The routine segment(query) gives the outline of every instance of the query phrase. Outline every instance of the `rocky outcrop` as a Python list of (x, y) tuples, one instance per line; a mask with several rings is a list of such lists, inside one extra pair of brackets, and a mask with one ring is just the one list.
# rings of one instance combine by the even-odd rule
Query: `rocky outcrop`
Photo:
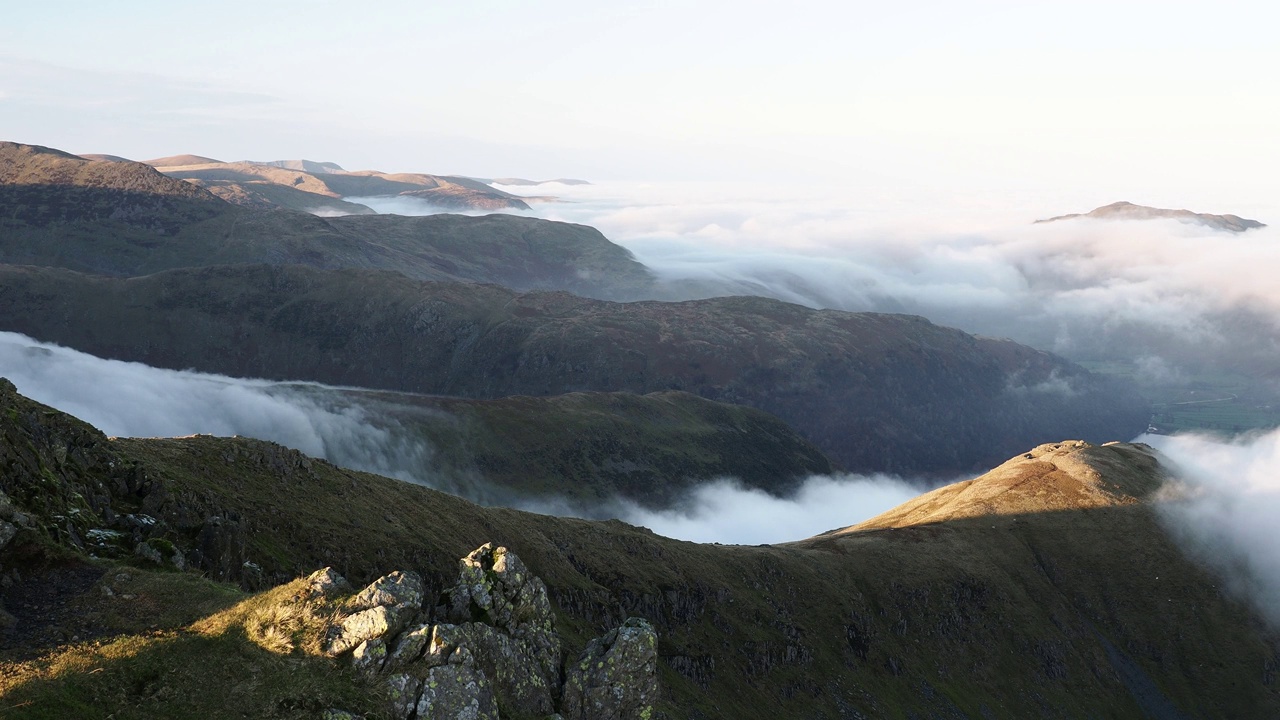
[[(352, 667), (365, 675), (386, 677), (389, 716), (400, 719), (459, 718), (480, 719), (554, 717), (628, 720), (649, 717), (658, 694), (656, 632), (647, 620), (629, 617), (623, 625), (592, 641), (569, 669), (562, 667), (562, 646), (545, 585), (508, 549), (487, 543), (460, 560), (458, 581), (441, 594), (441, 603), (428, 613), (423, 610), (424, 587), (421, 578), (414, 572), (396, 572), (381, 578), (338, 605), (324, 637), (323, 653), (350, 658)], [(309, 595), (329, 598), (346, 582), (328, 567), (308, 577)]]
[(590, 642), (577, 663), (569, 669), (563, 697), (563, 716), (568, 720), (621, 720), (625, 718), (646, 717), (646, 709), (651, 709), (658, 693), (657, 678), (657, 634), (648, 621), (638, 618), (628, 618), (622, 626)]

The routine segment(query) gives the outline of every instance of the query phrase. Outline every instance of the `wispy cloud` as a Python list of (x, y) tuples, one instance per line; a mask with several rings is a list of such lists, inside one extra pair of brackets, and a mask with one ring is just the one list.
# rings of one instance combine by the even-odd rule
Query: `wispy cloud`
[(1156, 447), (1164, 456), (1173, 478), (1169, 500), (1160, 505), (1164, 521), (1190, 554), (1213, 569), (1231, 591), (1251, 602), (1275, 627), (1280, 628), (1280, 554), (1277, 550), (1275, 524), (1280, 510), (1280, 430), (1229, 441), (1200, 435), (1148, 436), (1140, 438)]

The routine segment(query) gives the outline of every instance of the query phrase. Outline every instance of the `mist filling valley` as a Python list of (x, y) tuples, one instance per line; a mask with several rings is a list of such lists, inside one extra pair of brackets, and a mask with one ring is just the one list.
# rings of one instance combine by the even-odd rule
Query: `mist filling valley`
[[(552, 195), (561, 201), (538, 203), (518, 214), (589, 225), (635, 254), (658, 278), (654, 299), (679, 300), (729, 295), (760, 295), (816, 308), (915, 314), (971, 333), (1011, 339), (1146, 385), (1157, 405), (1236, 395), (1248, 419), (1203, 429), (1238, 431), (1280, 423), (1280, 290), (1272, 269), (1280, 265), (1280, 231), (1274, 225), (1232, 233), (1183, 219), (1076, 219), (1044, 223), (1036, 220), (1087, 210), (1106, 201), (1095, 197), (979, 199), (962, 195), (905, 202), (854, 188), (712, 184), (631, 184), (565, 185), (552, 183), (535, 187), (495, 185), (506, 193)], [(434, 214), (442, 211), (414, 198), (395, 198), (376, 209), (404, 214)], [(1275, 207), (1254, 205), (1193, 208), (1206, 213), (1235, 212), (1266, 221), (1277, 216)], [(1171, 419), (1161, 431), (1196, 429), (1196, 425)]]
[(621, 498), (589, 504), (558, 497), (517, 495), (486, 482), (478, 474), (443, 471), (431, 445), (393, 417), (394, 401), (381, 392), (376, 399), (358, 388), (337, 388), (315, 383), (242, 379), (196, 372), (159, 369), (136, 363), (105, 359), (12, 333), (0, 332), (0, 375), (13, 382), (21, 394), (75, 416), (113, 437), (169, 437), (199, 434), (248, 437), (275, 442), (343, 467), (374, 473), (456, 494), (481, 504), (506, 506), (546, 514), (600, 519), (617, 518), (676, 539), (733, 544), (762, 544), (795, 540), (871, 517), (916, 496), (923, 485), (888, 476), (835, 475), (807, 477), (793, 495), (783, 498), (743, 486), (732, 478), (711, 478), (693, 490), (678, 508), (658, 510)]
[[(835, 188), (792, 189), (788, 194), (742, 186), (603, 185), (538, 187), (539, 193), (556, 195), (565, 202), (541, 204), (522, 214), (590, 225), (633, 252), (662, 282), (661, 299), (676, 300), (725, 295), (763, 295), (816, 308), (911, 313), (970, 332), (1011, 338), (1136, 382), (1153, 402), (1152, 432), (1137, 439), (1156, 448), (1173, 471), (1160, 514), (1191, 554), (1217, 571), (1230, 591), (1255, 604), (1270, 621), (1280, 627), (1280, 565), (1270, 527), (1280, 508), (1280, 484), (1274, 471), (1280, 457), (1280, 412), (1280, 289), (1273, 272), (1280, 264), (1280, 230), (1273, 226), (1233, 233), (1177, 219), (1032, 221), (1090, 208), (1099, 199), (1047, 200), (1002, 207), (944, 200), (930, 212), (891, 203), (858, 202)], [(795, 516), (796, 532), (780, 532), (766, 543), (854, 523), (863, 516), (850, 507), (889, 507), (920, 493), (920, 487), (892, 477), (812, 478), (796, 496), (786, 501), (721, 480), (698, 487), (692, 506), (680, 513), (632, 510), (625, 517), (675, 537), (716, 542), (761, 519)], [(1237, 212), (1266, 221), (1278, 216), (1273, 207), (1198, 208), (1206, 212)], [(425, 215), (439, 211), (420, 203), (397, 203), (392, 211)], [(518, 196), (529, 188), (498, 186)]]

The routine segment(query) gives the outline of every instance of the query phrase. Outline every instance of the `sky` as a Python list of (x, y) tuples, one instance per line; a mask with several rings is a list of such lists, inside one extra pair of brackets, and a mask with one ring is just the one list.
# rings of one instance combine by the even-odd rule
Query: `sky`
[(1095, 186), (1115, 198), (1185, 197), (1187, 205), (1228, 194), (1248, 203), (1279, 191), (1280, 85), (1273, 80), (1280, 56), (1273, 34), (1280, 8), (1263, 2), (791, 2), (514, 2), (434, 3), (387, 1), (366, 6), (320, 1), (185, 3), (139, 1), (107, 3), (49, 0), (9, 5), (0, 29), (0, 137), (80, 152), (105, 152), (140, 159), (190, 152), (224, 160), (301, 158), (335, 161), (350, 169), (407, 170), (480, 176), (579, 177), (595, 180), (818, 182), (909, 196), (915, 193), (1050, 193)]

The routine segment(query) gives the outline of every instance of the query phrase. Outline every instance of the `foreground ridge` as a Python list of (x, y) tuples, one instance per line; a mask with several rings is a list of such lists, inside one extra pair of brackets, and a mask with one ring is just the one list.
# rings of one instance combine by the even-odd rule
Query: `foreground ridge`
[[(1280, 717), (1280, 637), (1212, 574), (1186, 557), (1166, 532), (1153, 506), (1162, 477), (1157, 457), (1141, 445), (1062, 442), (1038, 448), (985, 475), (890, 512), (876, 526), (819, 536), (785, 546), (716, 546), (675, 541), (616, 521), (594, 522), (482, 507), (423, 487), (335, 467), (272, 444), (238, 438), (115, 439), (0, 384), (0, 550), (0, 592), (7, 618), (0, 630), (0, 692), (7, 717), (249, 717), (387, 716), (394, 676), (402, 675), (401, 706), (422, 715), (424, 677), (483, 678), (499, 714), (519, 718), (513, 697), (548, 704), (566, 717), (614, 693), (609, 666), (654, 667), (662, 692), (628, 684), (619, 691), (637, 713), (652, 704), (652, 717), (765, 718), (779, 717)], [(517, 658), (521, 674), (500, 673), (505, 657)], [(469, 708), (488, 702), (477, 684)], [(506, 677), (525, 679), (500, 691)]]

